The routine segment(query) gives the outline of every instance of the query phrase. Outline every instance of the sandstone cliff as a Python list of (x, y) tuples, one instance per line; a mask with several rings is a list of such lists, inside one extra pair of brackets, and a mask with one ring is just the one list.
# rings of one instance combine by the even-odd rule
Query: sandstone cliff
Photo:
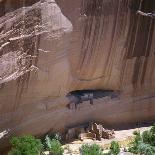
[[(66, 126), (72, 125), (92, 120), (98, 121), (113, 126), (154, 120), (155, 116), (155, 51), (155, 19), (150, 17), (140, 15), (135, 12), (140, 9), (145, 12), (153, 12), (155, 9), (155, 1), (141, 0), (39, 0), (32, 1), (31, 0), (1, 0), (0, 3), (0, 89), (0, 132), (9, 128), (9, 135), (0, 141), (0, 146), (4, 145), (8, 138), (15, 134), (31, 133), (36, 135), (44, 133), (51, 129), (54, 130), (65, 129)], [(95, 100), (93, 107), (87, 103), (80, 106), (78, 110), (68, 110), (65, 106), (69, 103), (66, 94), (71, 91), (85, 89), (121, 90), (120, 100), (115, 100), (107, 98)]]

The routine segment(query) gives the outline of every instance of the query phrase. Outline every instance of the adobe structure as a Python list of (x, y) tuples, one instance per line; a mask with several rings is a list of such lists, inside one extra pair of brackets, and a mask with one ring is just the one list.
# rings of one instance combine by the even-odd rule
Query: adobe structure
[[(90, 121), (97, 121), (112, 127), (123, 127), (132, 124), (153, 121), (155, 120), (155, 19), (150, 16), (146, 16), (147, 13), (152, 13), (152, 17), (155, 10), (155, 0), (39, 0), (35, 0), (32, 4), (32, 0), (0, 0), (0, 132), (9, 131), (0, 141), (0, 149), (8, 145), (8, 141), (11, 136), (26, 134), (40, 135), (50, 130), (63, 130), (68, 126)], [(118, 98), (114, 98), (107, 96), (93, 99), (93, 105), (90, 104), (90, 96), (81, 104), (79, 104), (77, 109), (68, 109), (69, 100), (67, 94), (76, 91), (82, 91), (85, 90), (100, 90), (105, 91), (120, 92)]]

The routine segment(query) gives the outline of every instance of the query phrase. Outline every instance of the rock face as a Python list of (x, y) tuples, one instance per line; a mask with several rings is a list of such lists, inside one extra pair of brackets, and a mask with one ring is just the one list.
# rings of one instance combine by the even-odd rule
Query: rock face
[[(15, 134), (19, 135), (25, 133), (38, 135), (46, 132), (51, 129), (56, 130), (63, 130), (67, 126), (91, 120), (99, 121), (108, 125), (114, 126), (153, 120), (155, 117), (155, 66), (155, 19), (135, 13), (139, 10), (146, 12), (154, 12), (155, 8), (155, 1), (142, 0), (63, 0), (36, 0), (32, 2), (31, 0), (0, 0), (0, 92), (0, 132), (9, 129), (8, 135), (0, 141), (0, 146), (4, 146), (10, 136)], [(94, 106), (86, 102), (75, 111), (67, 109), (68, 100), (66, 96), (69, 92), (77, 90), (87, 90), (91, 89), (116, 90), (121, 91), (120, 100), (107, 98), (94, 100)]]

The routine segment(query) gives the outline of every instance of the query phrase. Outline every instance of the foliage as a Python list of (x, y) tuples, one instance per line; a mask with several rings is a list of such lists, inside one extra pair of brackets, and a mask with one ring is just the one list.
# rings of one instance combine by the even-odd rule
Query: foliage
[(82, 145), (82, 148), (81, 146), (80, 151), (82, 155), (103, 155), (101, 147), (95, 144), (90, 145), (86, 144), (84, 145)]
[(11, 142), (11, 143), (13, 147), (9, 153), (9, 155), (38, 155), (41, 151), (43, 146), (42, 145), (40, 140), (35, 138), (36, 137), (31, 136), (27, 135), (29, 136), (15, 137), (13, 137), (10, 142)]
[(130, 143), (129, 152), (136, 154), (150, 155), (154, 155), (155, 153), (155, 123), (150, 130), (147, 130), (142, 133), (141, 133), (138, 131), (134, 132), (135, 138), (134, 136), (134, 140)]
[(119, 142), (112, 141), (111, 143), (110, 150), (110, 154), (114, 155), (118, 155), (120, 152), (120, 147), (118, 143)]
[(139, 142), (138, 149), (138, 153), (146, 155), (155, 155), (155, 147), (154, 147), (149, 144), (143, 143), (144, 142)]
[(154, 135), (155, 133), (155, 125), (154, 123), (150, 130)]
[(51, 138), (47, 135), (45, 139), (47, 147), (51, 154), (52, 153), (54, 155), (62, 155), (64, 151), (64, 149), (63, 149), (61, 144), (59, 140), (55, 139), (49, 139)]
[(44, 149), (45, 150), (49, 150), (49, 148), (47, 144), (48, 139), (51, 139), (49, 140), (54, 139), (55, 139), (59, 141), (61, 143), (62, 142), (62, 138), (60, 134), (61, 133), (50, 133), (47, 135), (45, 135), (41, 137), (41, 141), (43, 145)]
[(62, 137), (61, 137), (60, 133), (55, 133), (49, 136), (51, 140), (52, 139), (55, 139), (61, 142), (62, 141)]
[(155, 123), (150, 130), (150, 136), (151, 134), (150, 139), (150, 144), (155, 147)]
[(141, 142), (142, 138), (140, 132), (141, 131), (134, 131), (134, 133), (133, 133), (135, 136), (134, 140), (130, 143), (129, 149), (129, 153), (130, 152), (134, 154), (138, 154), (138, 145), (140, 140)]
[(142, 134), (142, 138), (144, 143), (151, 143), (151, 138), (152, 140), (151, 136), (152, 138), (152, 133), (148, 130), (144, 131)]

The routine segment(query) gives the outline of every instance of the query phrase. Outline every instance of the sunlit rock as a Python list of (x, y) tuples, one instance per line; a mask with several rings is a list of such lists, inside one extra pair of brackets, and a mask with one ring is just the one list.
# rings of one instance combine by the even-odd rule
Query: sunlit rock
[[(154, 109), (155, 111), (155, 54), (155, 26), (154, 19), (146, 16), (142, 16), (136, 11), (149, 12), (155, 11), (155, 1), (144, 0), (140, 8), (140, 1), (130, 0), (99, 0), (95, 1), (89, 0), (34, 0), (33, 2), (30, 0), (1, 0), (0, 3), (0, 130), (3, 131), (9, 128), (11, 133), (0, 141), (0, 147), (6, 146), (9, 138), (13, 135), (19, 135), (25, 133), (40, 135), (51, 130), (57, 130), (64, 131), (67, 126), (88, 122), (92, 120), (102, 122), (105, 126), (120, 127), (126, 127), (132, 124), (140, 124), (154, 120), (155, 116)], [(71, 110), (67, 108), (69, 101), (66, 95), (70, 92), (80, 90), (99, 90), (97, 89), (105, 90), (120, 91), (119, 98), (117, 99), (106, 97), (93, 100), (93, 105), (89, 105), (89, 101), (84, 101), (84, 104), (79, 105), (77, 110)]]

